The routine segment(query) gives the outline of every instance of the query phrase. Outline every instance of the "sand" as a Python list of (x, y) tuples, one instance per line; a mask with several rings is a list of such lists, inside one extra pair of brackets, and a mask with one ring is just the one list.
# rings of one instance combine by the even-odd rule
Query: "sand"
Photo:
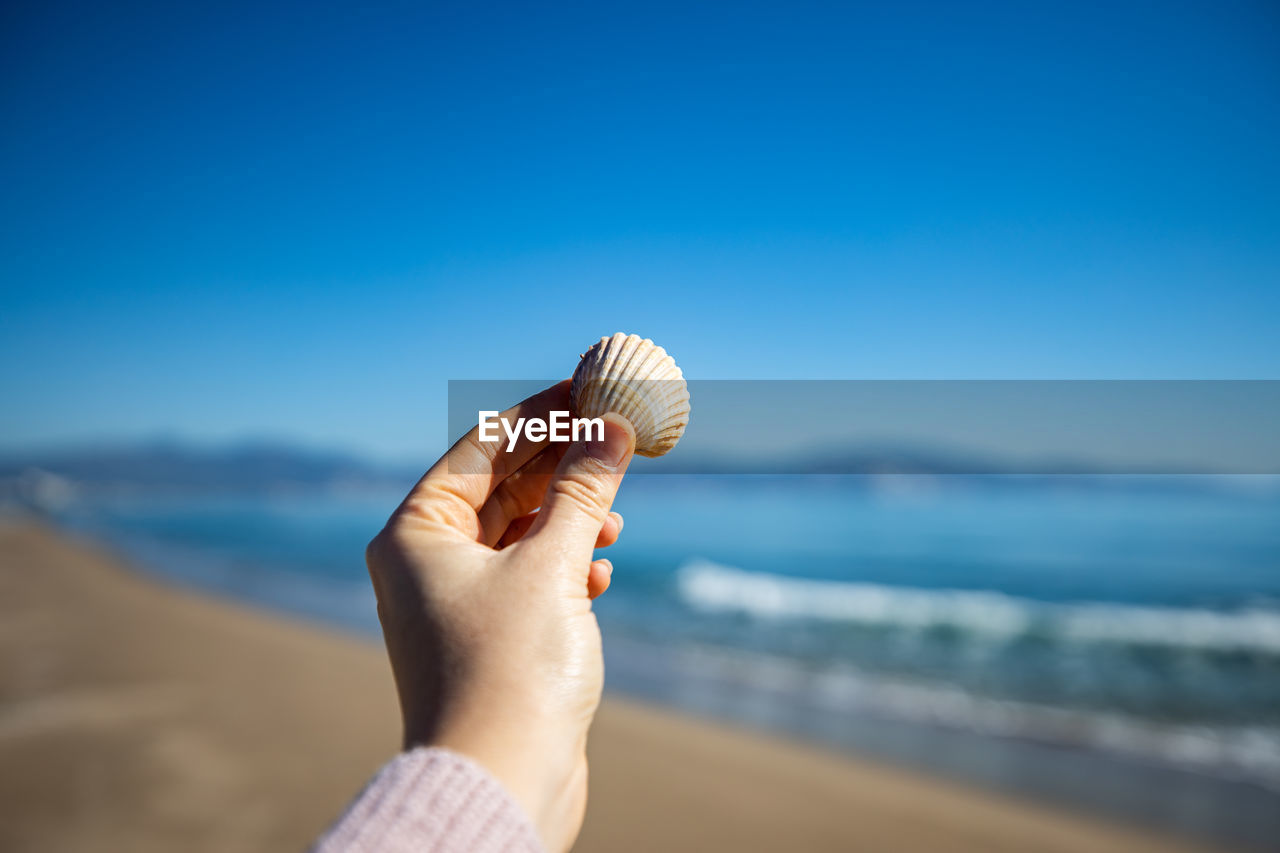
[[(389, 669), (380, 646), (287, 618), (171, 588), (136, 573), (105, 552), (28, 523), (0, 524), (0, 849), (7, 851), (272, 851), (301, 849), (326, 825), (397, 746), (399, 722)], [(591, 736), (591, 800), (579, 851), (838, 850), (977, 851), (1169, 851), (1197, 849), (1184, 842), (711, 722), (607, 696)]]

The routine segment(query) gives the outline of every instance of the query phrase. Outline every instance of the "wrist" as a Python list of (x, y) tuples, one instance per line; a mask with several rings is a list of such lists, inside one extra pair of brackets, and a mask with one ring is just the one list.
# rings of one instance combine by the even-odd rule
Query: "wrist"
[(579, 765), (585, 766), (585, 734), (575, 737), (535, 715), (513, 713), (508, 709), (498, 709), (490, 713), (464, 713), (442, 723), (429, 745), (445, 748), (473, 760), (499, 781), (532, 822), (549, 851), (568, 847), (564, 839), (567, 811), (573, 811), (572, 797), (566, 797), (574, 788)]

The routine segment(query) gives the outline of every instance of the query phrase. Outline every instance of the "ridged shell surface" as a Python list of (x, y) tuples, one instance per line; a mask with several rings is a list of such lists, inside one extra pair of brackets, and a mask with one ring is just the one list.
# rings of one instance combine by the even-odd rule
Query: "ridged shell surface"
[(614, 411), (629, 420), (636, 432), (636, 453), (648, 457), (661, 456), (673, 448), (680, 439), (689, 421), (690, 397), (681, 370), (663, 348), (640, 336), (618, 333), (610, 337), (603, 337), (583, 355), (574, 373), (571, 386), (572, 399), (577, 416), (592, 418)]

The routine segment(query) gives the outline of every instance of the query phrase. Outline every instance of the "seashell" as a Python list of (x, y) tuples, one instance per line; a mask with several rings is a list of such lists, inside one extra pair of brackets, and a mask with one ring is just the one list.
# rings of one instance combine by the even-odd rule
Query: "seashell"
[(603, 337), (583, 354), (572, 378), (571, 397), (578, 417), (599, 417), (609, 412), (616, 412), (631, 422), (636, 434), (636, 453), (648, 457), (659, 457), (671, 450), (680, 439), (688, 423), (690, 414), (690, 397), (681, 370), (663, 348), (636, 335), (618, 333), (610, 337)]

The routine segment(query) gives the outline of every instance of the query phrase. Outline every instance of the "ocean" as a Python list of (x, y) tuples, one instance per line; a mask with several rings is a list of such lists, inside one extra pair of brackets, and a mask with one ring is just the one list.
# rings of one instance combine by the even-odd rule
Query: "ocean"
[[(1280, 840), (1280, 496), (1269, 479), (1118, 478), (698, 476), (653, 475), (629, 478), (614, 506), (627, 518), (623, 537), (607, 554), (616, 565), (612, 587), (595, 605), (606, 642), (606, 689), (1013, 793), (1262, 849)], [(377, 637), (378, 626), (363, 559), (364, 547), (403, 495), (363, 492), (263, 497), (128, 497), (78, 502), (62, 513), (65, 526), (108, 543), (167, 580)]]

